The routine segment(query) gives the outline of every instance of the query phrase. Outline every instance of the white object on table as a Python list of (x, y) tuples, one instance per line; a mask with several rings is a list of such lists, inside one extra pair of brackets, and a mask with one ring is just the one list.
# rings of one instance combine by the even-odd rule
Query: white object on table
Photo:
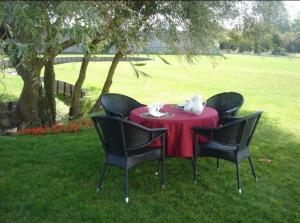
[(184, 106), (184, 111), (189, 112), (192, 110), (193, 104), (192, 100), (191, 99), (187, 99)]
[(194, 95), (191, 99), (187, 99), (184, 105), (184, 111), (187, 112), (193, 112), (195, 114), (201, 114), (205, 106), (206, 102), (206, 101), (203, 97), (198, 95)]
[(168, 113), (159, 112), (160, 109), (163, 108), (163, 104), (159, 103), (155, 103), (151, 104), (147, 106), (148, 110), (148, 114), (155, 117), (161, 117), (167, 114)]
[(192, 99), (192, 109), (191, 109), (193, 113), (197, 114), (201, 114), (205, 106), (206, 102), (202, 96), (194, 95)]

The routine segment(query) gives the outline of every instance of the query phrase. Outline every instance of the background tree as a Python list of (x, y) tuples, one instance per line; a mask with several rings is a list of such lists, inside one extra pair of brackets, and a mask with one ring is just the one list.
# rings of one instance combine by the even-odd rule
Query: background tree
[(287, 32), (282, 35), (282, 41), (285, 48), (287, 52), (292, 53), (300, 53), (300, 12), (297, 17), (291, 23), (291, 27), (290, 32)]
[[(160, 39), (166, 47), (166, 53), (185, 55), (188, 61), (192, 61), (198, 55), (221, 55), (219, 49), (219, 40), (224, 29), (223, 24), (227, 19), (234, 18), (238, 15), (237, 2), (222, 1), (124, 1), (106, 2), (82, 1), (76, 2), (54, 1), (35, 2), (27, 1), (20, 1), (14, 2), (6, 1), (0, 3), (0, 24), (5, 33), (1, 37), (1, 46), (20, 76), (25, 83), (17, 106), (16, 115), (17, 124), (24, 126), (46, 124), (55, 122), (55, 101), (53, 87), (55, 76), (53, 64), (54, 58), (65, 49), (79, 42), (87, 53), (83, 62), (82, 67), (75, 89), (70, 114), (75, 116), (80, 113), (78, 93), (82, 87), (86, 72), (89, 56), (94, 52), (90, 49), (100, 44), (103, 49), (111, 43), (115, 44), (117, 52), (109, 70), (108, 74), (100, 95), (109, 91), (117, 65), (121, 58), (144, 48), (147, 42), (154, 37)], [(290, 29), (285, 22), (285, 13), (278, 14), (282, 7), (282, 3), (251, 2), (253, 9), (245, 22), (238, 31), (237, 35), (230, 34), (232, 39), (230, 44), (234, 49), (234, 42), (238, 41), (245, 46), (258, 52), (266, 51), (271, 49), (270, 40), (275, 41), (277, 37), (273, 34), (277, 31)], [(41, 79), (41, 70), (45, 66), (44, 79), (44, 86)], [(135, 75), (146, 74), (134, 67)], [(99, 104), (95, 103), (94, 109), (98, 109)], [(278, 16), (279, 19), (273, 20), (274, 16)], [(93, 42), (100, 37), (101, 41)], [(285, 45), (278, 42), (278, 46)]]
[(270, 29), (274, 29), (282, 33), (290, 30), (290, 24), (288, 12), (285, 6), (284, 5), (283, 1), (257, 1), (253, 8), (252, 17), (256, 17), (258, 21), (267, 25), (266, 27)]
[[(115, 70), (118, 63), (122, 57), (145, 47), (145, 43), (152, 38), (157, 37), (167, 46), (168, 50), (166, 53), (174, 53), (187, 56), (186, 57), (190, 62), (195, 55), (204, 54), (219, 54), (217, 40), (220, 34), (221, 24), (226, 18), (233, 17), (237, 14), (234, 2), (199, 2), (195, 1), (191, 2), (177, 1), (179, 2), (163, 1), (128, 1), (123, 3), (122, 8), (118, 9), (114, 8), (114, 11), (110, 13), (112, 17), (110, 29), (111, 39), (116, 45), (117, 51), (108, 73), (107, 78), (100, 94), (92, 109), (94, 111), (100, 108), (99, 100), (102, 94), (109, 92)], [(145, 74), (134, 67), (135, 74)]]
[[(75, 5), (74, 2), (51, 2), (53, 1), (39, 2), (22, 1), (14, 2), (7, 1), (1, 3), (1, 12), (0, 23), (6, 34), (1, 40), (1, 46), (10, 60), (11, 65), (15, 67), (18, 73), (22, 78), (24, 85), (17, 106), (15, 114), (16, 125), (26, 126), (53, 123), (55, 115), (55, 103), (52, 89), (54, 76), (53, 61), (54, 57), (63, 50), (77, 43), (90, 41), (92, 37), (85, 34), (85, 27), (94, 27), (93, 32), (97, 32), (105, 21), (99, 17), (88, 2), (77, 2)], [(45, 75), (46, 92), (41, 81), (41, 70), (46, 64)]]
[[(282, 1), (257, 1), (255, 2), (249, 2), (248, 1), (246, 5), (242, 5), (241, 8), (249, 12), (241, 17), (242, 22), (238, 24), (238, 28), (233, 28), (232, 30), (225, 32), (226, 42), (223, 41), (228, 48), (229, 43), (234, 42), (237, 46), (239, 52), (252, 52), (256, 53), (271, 52), (274, 54), (284, 54), (284, 45), (282, 41), (283, 33), (288, 33), (291, 29), (291, 25), (288, 17), (288, 13)], [(238, 39), (228, 33), (237, 33), (235, 34), (241, 37)]]
[(80, 105), (81, 91), (84, 81), (86, 77), (86, 73), (89, 62), (91, 55), (91, 53), (87, 52), (86, 52), (82, 60), (81, 67), (79, 73), (79, 75), (74, 87), (74, 91), (73, 92), (71, 105), (69, 111), (69, 117), (72, 118), (77, 117), (81, 115)]
[(232, 29), (234, 30), (225, 30), (223, 33), (223, 35), (220, 41), (220, 49), (223, 50), (227, 50), (228, 52), (232, 51), (236, 51), (238, 48), (241, 41), (241, 33), (236, 29)]
[(300, 32), (300, 11), (297, 16), (294, 20), (291, 25), (291, 31), (294, 32)]
[(69, 111), (69, 118), (76, 118), (81, 116), (82, 115), (81, 111), (80, 100), (81, 96), (81, 92), (86, 76), (86, 74), (90, 59), (92, 54), (104, 49), (106, 46), (110, 46), (110, 44), (106, 44), (106, 39), (108, 39), (99, 33), (98, 33), (87, 48), (82, 50), (85, 51), (84, 56), (82, 59), (81, 67), (79, 73), (78, 78), (75, 84), (73, 92), (72, 97), (71, 105)]
[(144, 21), (151, 15), (155, 12), (156, 2), (133, 2), (129, 1), (119, 3), (118, 7), (114, 7), (107, 15), (109, 19), (109, 30), (108, 34), (109, 44), (114, 43), (117, 50), (114, 57), (110, 67), (105, 81), (100, 94), (97, 100), (92, 107), (91, 111), (96, 111), (100, 109), (100, 97), (104, 94), (109, 92), (111, 86), (113, 81), (113, 77), (118, 64), (123, 57), (123, 56), (132, 52), (133, 48), (139, 44), (141, 44), (142, 40), (140, 37), (142, 30), (142, 26), (146, 24), (142, 21)]

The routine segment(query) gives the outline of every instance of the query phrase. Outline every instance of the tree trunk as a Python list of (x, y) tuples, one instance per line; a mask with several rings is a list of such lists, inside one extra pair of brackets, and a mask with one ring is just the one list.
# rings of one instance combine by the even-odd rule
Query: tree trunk
[(54, 63), (54, 58), (49, 58), (45, 66), (44, 75), (44, 80), (45, 98), (49, 109), (50, 115), (49, 120), (48, 120), (50, 125), (55, 124), (56, 118), (56, 107), (54, 87), (55, 87), (55, 77), (54, 66), (53, 61)]
[(18, 73), (22, 78), (24, 83), (22, 91), (17, 105), (15, 117), (16, 118), (15, 123), (18, 127), (20, 129), (28, 127), (34, 127), (49, 124), (53, 124), (53, 120), (51, 110), (44, 90), (41, 82), (40, 75), (42, 65), (35, 56), (33, 57), (30, 62), (26, 63), (26, 67), (22, 65), (17, 66), (16, 69)]
[(102, 91), (94, 105), (92, 109), (91, 108), (91, 112), (98, 111), (100, 108), (100, 98), (103, 94), (108, 93), (112, 84), (112, 80), (115, 72), (115, 70), (120, 60), (124, 55), (122, 52), (118, 51), (115, 55), (115, 56), (113, 60), (108, 73), (107, 76), (106, 80), (102, 89)]
[(80, 102), (81, 90), (86, 76), (86, 72), (89, 62), (91, 55), (90, 53), (86, 53), (82, 61), (82, 62), (78, 79), (76, 82), (73, 93), (72, 97), (72, 101), (69, 113), (70, 118), (71, 117), (77, 117), (81, 115), (80, 106)]
[(41, 119), (39, 113), (38, 105), (39, 101), (40, 89), (42, 87), (40, 79), (40, 74), (41, 68), (33, 61), (30, 67), (33, 69), (27, 69), (21, 65), (16, 68), (18, 73), (22, 78), (24, 83), (23, 87), (17, 106), (16, 113), (17, 119), (16, 124), (21, 128), (33, 126), (41, 125)]

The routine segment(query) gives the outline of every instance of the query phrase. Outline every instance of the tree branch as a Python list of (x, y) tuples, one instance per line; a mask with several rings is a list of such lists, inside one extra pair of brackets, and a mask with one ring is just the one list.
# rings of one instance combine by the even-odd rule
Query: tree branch
[(68, 48), (76, 44), (77, 42), (73, 39), (69, 39), (65, 41), (60, 44), (61, 48), (60, 46), (60, 50), (58, 50), (55, 54), (55, 56), (61, 53), (63, 50)]

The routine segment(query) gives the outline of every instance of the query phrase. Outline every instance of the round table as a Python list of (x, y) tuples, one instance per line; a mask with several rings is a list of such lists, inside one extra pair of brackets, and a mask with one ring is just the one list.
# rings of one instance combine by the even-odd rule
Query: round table
[[(193, 157), (193, 126), (208, 127), (217, 127), (219, 119), (218, 112), (214, 109), (206, 106), (200, 115), (184, 111), (180, 109), (175, 105), (165, 105), (159, 112), (167, 112), (170, 114), (159, 118), (153, 117), (147, 114), (148, 110), (146, 106), (137, 108), (130, 112), (129, 119), (134, 122), (138, 123), (149, 128), (168, 128), (167, 139), (166, 156), (188, 157)], [(204, 137), (200, 137), (199, 139), (202, 143), (206, 143), (208, 139)], [(160, 142), (156, 142), (156, 144)]]

